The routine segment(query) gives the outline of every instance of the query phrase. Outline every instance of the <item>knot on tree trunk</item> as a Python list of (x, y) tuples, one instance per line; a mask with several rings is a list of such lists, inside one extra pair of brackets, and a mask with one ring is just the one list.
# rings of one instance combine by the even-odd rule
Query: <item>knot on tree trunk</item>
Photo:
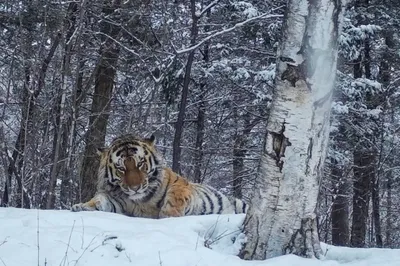
[(272, 148), (274, 152), (272, 155), (276, 161), (276, 165), (279, 167), (280, 171), (282, 171), (283, 163), (284, 162), (280, 159), (285, 156), (285, 153), (286, 147), (291, 146), (291, 144), (288, 138), (284, 135), (285, 127), (284, 122), (281, 129), (279, 132), (274, 132), (270, 131), (269, 133), (271, 136), (273, 141), (272, 142)]

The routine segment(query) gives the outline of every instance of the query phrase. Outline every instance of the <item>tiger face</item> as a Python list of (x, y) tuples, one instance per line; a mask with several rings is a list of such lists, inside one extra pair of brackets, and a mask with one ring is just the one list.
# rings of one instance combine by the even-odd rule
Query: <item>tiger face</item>
[(151, 196), (161, 183), (159, 171), (162, 159), (159, 156), (154, 146), (155, 136), (148, 138), (142, 139), (132, 135), (125, 135), (125, 136), (115, 139), (106, 150), (101, 150), (101, 162), (106, 165), (104, 171), (104, 177), (111, 186), (119, 186), (124, 193), (128, 195), (131, 200), (136, 201), (142, 201)]

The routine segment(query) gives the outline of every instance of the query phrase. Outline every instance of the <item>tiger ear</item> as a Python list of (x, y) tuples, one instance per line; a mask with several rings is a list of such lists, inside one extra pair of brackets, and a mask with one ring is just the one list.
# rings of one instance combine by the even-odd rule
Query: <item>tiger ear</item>
[(156, 139), (156, 138), (153, 134), (149, 137), (144, 139), (145, 143), (146, 142), (152, 146), (154, 146), (155, 141)]
[(100, 156), (104, 155), (106, 153), (107, 149), (108, 148), (97, 148), (96, 151), (97, 155)]

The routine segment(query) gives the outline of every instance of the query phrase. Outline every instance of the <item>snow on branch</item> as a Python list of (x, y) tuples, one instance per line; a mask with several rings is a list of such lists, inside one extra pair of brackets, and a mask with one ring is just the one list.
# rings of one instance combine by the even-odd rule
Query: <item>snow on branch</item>
[[(265, 13), (258, 16), (253, 17), (238, 23), (231, 27), (215, 33), (208, 36), (202, 40), (198, 43), (190, 47), (175, 51), (177, 55), (189, 52), (196, 49), (206, 42), (213, 38), (230, 32), (247, 24), (256, 20), (263, 19), (276, 18), (283, 17), (283, 15), (277, 14), (273, 15), (269, 13)], [(283, 6), (281, 6), (272, 10), (271, 11), (271, 12), (283, 8)]]
[(210, 9), (216, 5), (220, 2), (220, 0), (216, 0), (212, 2), (201, 11), (202, 12), (196, 13), (196, 17), (199, 18), (200, 18)]

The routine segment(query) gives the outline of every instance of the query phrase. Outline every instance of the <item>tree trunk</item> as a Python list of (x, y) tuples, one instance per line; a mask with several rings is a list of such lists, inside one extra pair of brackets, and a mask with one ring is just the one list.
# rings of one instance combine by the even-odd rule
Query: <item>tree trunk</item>
[(386, 185), (387, 195), (386, 199), (387, 203), (387, 209), (386, 226), (385, 245), (386, 248), (391, 248), (392, 246), (392, 232), (393, 228), (392, 221), (392, 181), (392, 175), (391, 171), (390, 171), (387, 176), (387, 181)]
[(342, 15), (342, 5), (340, 1), (328, 0), (315, 1), (297, 0), (289, 0), (277, 62), (276, 87), (268, 121), (265, 145), (262, 153), (259, 174), (255, 184), (255, 192), (244, 223), (244, 232), (248, 239), (239, 255), (245, 259), (264, 259), (290, 253), (308, 257), (321, 257), (321, 251), (317, 228), (316, 210), (319, 187), (319, 179), (325, 159), (326, 149), (329, 137), (329, 122), (332, 94), (336, 72), (337, 50), (337, 40), (340, 33), (340, 23)]
[(50, 177), (45, 206), (46, 209), (53, 209), (55, 204), (55, 189), (60, 166), (65, 164), (64, 160), (60, 163), (63, 158), (67, 149), (67, 142), (63, 141), (63, 138), (65, 126), (64, 115), (66, 102), (67, 84), (66, 76), (69, 76), (70, 60), (70, 56), (72, 45), (69, 41), (75, 29), (75, 24), (77, 8), (77, 3), (70, 3), (67, 12), (64, 23), (64, 27), (66, 34), (64, 38), (64, 57), (61, 72), (62, 78), (61, 89), (57, 98), (57, 105), (55, 108), (55, 120), (53, 142), (53, 163), (51, 169)]
[[(81, 104), (86, 98), (87, 93), (83, 85), (84, 69), (87, 60), (83, 52), (87, 44), (87, 40), (82, 38), (83, 28), (82, 26), (84, 23), (86, 11), (86, 0), (81, 4), (80, 9), (79, 19), (75, 28), (79, 29), (76, 36), (76, 61), (79, 62), (74, 74), (75, 78), (75, 82), (72, 94), (72, 103), (68, 121), (66, 126), (69, 130), (65, 129), (64, 132), (64, 141), (69, 143), (67, 145), (68, 154), (66, 155), (67, 159), (65, 165), (63, 178), (61, 186), (61, 207), (69, 208), (75, 201), (77, 193), (73, 190), (76, 179), (71, 179), (71, 176), (75, 176), (73, 164), (74, 163), (73, 158), (77, 148), (75, 144), (76, 143), (77, 129), (77, 121), (79, 117), (80, 107)], [(88, 84), (91, 84), (91, 76), (88, 81)]]
[[(201, 172), (203, 164), (204, 151), (203, 150), (204, 137), (205, 133), (205, 115), (206, 103), (204, 99), (206, 94), (205, 90), (207, 86), (207, 77), (203, 77), (200, 85), (198, 102), (199, 102), (196, 125), (197, 126), (196, 131), (196, 137), (195, 150), (196, 148), (195, 159), (194, 182), (198, 183), (202, 183), (203, 180)], [(209, 67), (210, 51), (209, 47), (211, 42), (206, 42), (204, 49), (202, 52), (203, 58), (203, 62), (205, 67)], [(209, 21), (211, 13), (211, 7), (206, 14), (207, 22)], [(210, 25), (206, 25), (203, 30), (207, 33), (210, 29)]]
[[(244, 162), (245, 156), (247, 152), (246, 145), (248, 143), (249, 135), (251, 131), (261, 120), (257, 117), (251, 121), (250, 113), (245, 110), (245, 114), (241, 118), (243, 121), (243, 128), (237, 130), (234, 138), (233, 157), (233, 180), (232, 178), (233, 194), (234, 196), (241, 199), (243, 195), (242, 193), (243, 183), (243, 179), (245, 171), (245, 166)], [(234, 107), (233, 113), (236, 118), (238, 124), (239, 117), (238, 116), (237, 107)], [(238, 101), (234, 101), (237, 103)]]
[(244, 167), (244, 159), (246, 151), (244, 148), (245, 141), (245, 137), (242, 133), (241, 131), (236, 133), (234, 138), (233, 157), (232, 168), (233, 166), (232, 176), (233, 174), (232, 180), (233, 196), (237, 198), (242, 198), (242, 191)]
[[(389, 30), (384, 30), (383, 34), (385, 39), (385, 43), (384, 52), (380, 63), (379, 72), (378, 78), (385, 88), (389, 89), (391, 80), (391, 68), (395, 65), (396, 55), (394, 54), (396, 51), (396, 43), (394, 37), (393, 31)], [(392, 247), (392, 234), (393, 230), (392, 219), (392, 191), (393, 173), (390, 169), (385, 176), (386, 180), (385, 184), (386, 194), (386, 219), (385, 242), (385, 247), (390, 248)], [(390, 168), (391, 167), (395, 166), (394, 162), (394, 156), (387, 162)], [(391, 117), (392, 123), (395, 123), (396, 119), (393, 111)], [(382, 132), (382, 140), (387, 132)], [(397, 88), (397, 86), (391, 86), (392, 90)], [(387, 95), (391, 95), (392, 91), (388, 91)], [(392, 142), (389, 146), (395, 146)], [(375, 204), (374, 199), (373, 200), (373, 204)]]
[[(184, 125), (184, 120), (186, 111), (187, 99), (188, 94), (189, 90), (191, 71), (192, 66), (194, 59), (195, 49), (189, 52), (189, 53), (186, 65), (181, 98), (177, 120), (175, 124), (175, 131), (173, 143), (173, 155), (172, 170), (177, 173), (181, 172), (180, 171), (181, 145), (182, 136)], [(191, 46), (195, 45), (198, 32), (198, 18), (196, 12), (196, 0), (191, 0), (191, 15), (192, 19), (191, 36)]]
[(371, 185), (372, 187), (372, 194), (371, 192), (372, 198), (372, 207), (373, 218), (372, 216), (375, 232), (375, 239), (377, 247), (381, 248), (383, 247), (383, 243), (381, 227), (380, 210), (379, 186), (378, 180), (376, 180), (376, 176), (372, 175)]
[(343, 176), (343, 172), (336, 160), (333, 160), (332, 170), (331, 177), (334, 181), (334, 186), (335, 190), (331, 213), (332, 225), (332, 244), (339, 246), (348, 246), (349, 242), (349, 205), (348, 192), (349, 182), (346, 182), (346, 177)]
[[(102, 44), (99, 51), (100, 58), (95, 75), (95, 85), (94, 92), (89, 120), (89, 127), (86, 133), (86, 143), (80, 175), (82, 181), (80, 202), (85, 202), (90, 200), (96, 192), (97, 177), (97, 173), (99, 162), (96, 152), (97, 148), (104, 146), (106, 131), (109, 115), (110, 105), (116, 72), (116, 68), (119, 52), (119, 46), (111, 39), (117, 39), (121, 28), (115, 23), (110, 23), (106, 21), (102, 21), (101, 27), (102, 37)], [(102, 12), (104, 17), (107, 17), (107, 20), (117, 17), (117, 12), (121, 5), (121, 0), (105, 0), (103, 3), (103, 8)]]
[[(375, 189), (371, 185), (370, 183), (376, 180), (375, 166), (376, 156), (376, 149), (369, 144), (369, 141), (374, 141), (378, 138), (373, 134), (369, 136), (359, 136), (356, 140), (357, 145), (353, 153), (354, 161), (354, 166), (353, 171), (354, 175), (353, 192), (353, 214), (352, 221), (351, 246), (356, 247), (364, 247), (367, 227), (369, 204), (371, 190)], [(361, 54), (354, 68), (354, 78), (357, 79), (362, 77), (362, 64), (364, 67), (366, 79), (371, 79), (370, 60), (370, 48), (369, 41), (366, 39), (364, 49), (364, 62), (362, 59)], [(374, 95), (367, 93), (366, 98), (366, 103), (369, 108), (375, 108)], [(376, 205), (376, 211), (379, 211), (379, 205)], [(369, 1), (364, 1), (367, 6)], [(380, 219), (378, 213), (377, 218)], [(381, 236), (381, 232), (377, 233)], [(380, 225), (378, 229), (380, 231)]]
[(199, 104), (196, 125), (197, 125), (196, 132), (195, 155), (195, 159), (194, 182), (198, 183), (202, 183), (201, 168), (202, 170), (203, 152), (204, 133), (205, 123), (205, 106), (204, 95), (202, 91), (204, 89), (205, 85), (206, 84), (201, 84), (200, 87), (200, 91)]
[(367, 151), (357, 149), (354, 153), (354, 166), (353, 170), (354, 174), (353, 193), (353, 212), (352, 219), (351, 242), (351, 247), (364, 247), (365, 243), (368, 215), (369, 202), (369, 198), (371, 179), (374, 172), (374, 157)]
[[(67, 159), (65, 165), (63, 178), (61, 186), (61, 199), (60, 199), (62, 207), (69, 208), (75, 201), (74, 197), (78, 193), (73, 193), (74, 181), (75, 183), (76, 179), (70, 179), (75, 174), (73, 164), (74, 163), (73, 158), (75, 153), (76, 147), (75, 142), (76, 144), (77, 129), (76, 131), (77, 120), (79, 116), (80, 105), (83, 100), (82, 94), (83, 88), (83, 70), (85, 65), (85, 61), (78, 55), (78, 61), (79, 63), (76, 69), (75, 78), (76, 76), (76, 82), (74, 86), (72, 98), (72, 103), (71, 110), (68, 123), (67, 123), (69, 130), (65, 129), (64, 132), (67, 136), (64, 136), (64, 141), (67, 142), (67, 146), (68, 154), (66, 155)], [(81, 50), (78, 50), (77, 54), (81, 54)]]

